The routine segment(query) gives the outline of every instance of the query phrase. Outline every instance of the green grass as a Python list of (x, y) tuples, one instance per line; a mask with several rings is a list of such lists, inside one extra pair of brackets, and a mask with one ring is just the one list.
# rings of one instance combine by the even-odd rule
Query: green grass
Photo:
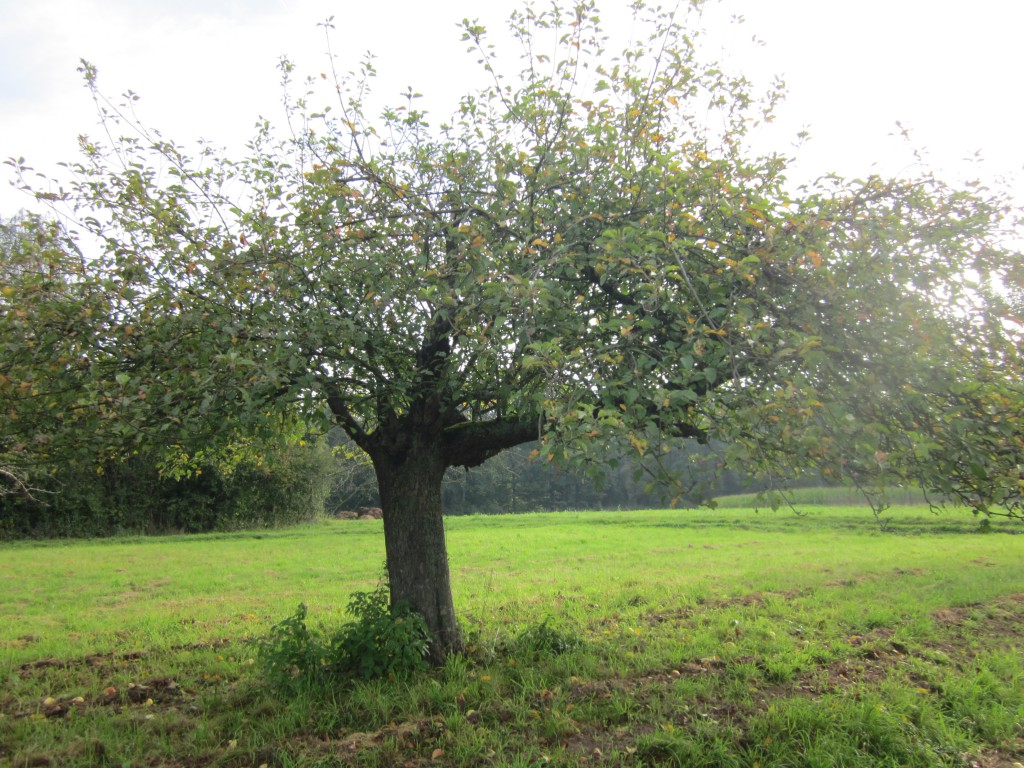
[[(374, 587), (385, 557), (380, 522), (334, 521), (273, 532), (126, 540), (0, 546), (0, 766), (285, 766), (396, 765), (523, 766), (1011, 766), (1024, 760), (1024, 537), (1021, 523), (996, 520), (989, 531), (960, 509), (933, 514), (924, 506), (892, 508), (883, 532), (866, 507), (800, 506), (800, 512), (725, 510), (570, 513), (448, 519), (449, 546), (456, 601), (471, 645), (469, 655), (411, 680), (362, 683), (283, 699), (261, 684), (251, 642), (305, 601), (313, 625), (328, 629), (344, 622), (350, 594)], [(550, 654), (542, 647), (551, 634), (574, 640)]]
[[(775, 498), (777, 505), (785, 506), (787, 503), (800, 506), (815, 505), (861, 506), (867, 503), (863, 493), (856, 488), (839, 486), (796, 488), (776, 493)], [(737, 509), (770, 508), (772, 500), (771, 493), (764, 494), (752, 493), (736, 494), (717, 497), (715, 503), (719, 509)], [(888, 489), (886, 499), (889, 504), (905, 506), (912, 505), (926, 505), (928, 500), (922, 491), (916, 487)]]

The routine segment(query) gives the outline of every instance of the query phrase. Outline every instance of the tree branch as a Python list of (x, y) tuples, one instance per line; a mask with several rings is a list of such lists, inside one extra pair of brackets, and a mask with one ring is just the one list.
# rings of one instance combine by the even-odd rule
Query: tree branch
[(501, 418), (488, 421), (465, 421), (448, 427), (443, 434), (446, 465), (451, 466), (459, 466), (469, 468), (480, 465), (488, 459), (509, 448), (539, 439), (538, 419), (510, 418)]

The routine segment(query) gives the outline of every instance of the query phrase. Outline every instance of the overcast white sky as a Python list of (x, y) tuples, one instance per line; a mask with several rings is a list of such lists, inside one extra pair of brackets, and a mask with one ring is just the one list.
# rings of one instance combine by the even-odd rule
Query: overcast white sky
[[(300, 74), (314, 74), (325, 69), (323, 33), (316, 23), (335, 16), (334, 46), (342, 67), (355, 66), (366, 49), (376, 53), (380, 92), (390, 96), (409, 86), (423, 93), (461, 94), (475, 65), (459, 38), (456, 22), (470, 16), (497, 30), (519, 0), (149, 0), (0, 0), (0, 159), (23, 155), (37, 170), (54, 170), (58, 161), (75, 159), (77, 134), (96, 132), (96, 113), (76, 71), (80, 57), (98, 66), (103, 90), (116, 95), (130, 88), (144, 97), (139, 107), (145, 121), (181, 143), (202, 137), (221, 144), (239, 144), (251, 134), (256, 116), (279, 117), (278, 58), (284, 53), (296, 61)], [(723, 46), (722, 56), (751, 76), (783, 75), (790, 89), (774, 132), (759, 139), (785, 152), (797, 132), (808, 126), (814, 140), (802, 151), (797, 173), (807, 179), (834, 170), (847, 175), (902, 172), (913, 156), (894, 134), (897, 119), (910, 128), (915, 145), (928, 151), (932, 164), (952, 178), (1015, 176), (1018, 198), (1024, 200), (1021, 84), (1024, 62), (1019, 36), (1024, 28), (1024, 3), (1008, 0), (857, 0), (726, 0), (706, 17)], [(11, 215), (31, 201), (8, 186), (10, 172), (0, 169), (0, 216)], [(606, 15), (623, 12), (629, 0), (605, 0)], [(746, 17), (739, 28), (725, 22), (733, 13)], [(980, 149), (981, 165), (961, 162)], [(761, 47), (749, 44), (755, 34), (767, 43)]]

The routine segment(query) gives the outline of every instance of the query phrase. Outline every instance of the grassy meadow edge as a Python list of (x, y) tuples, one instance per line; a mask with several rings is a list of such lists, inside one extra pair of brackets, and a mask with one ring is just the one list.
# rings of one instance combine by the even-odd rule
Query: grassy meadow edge
[[(305, 602), (314, 628), (328, 630), (344, 621), (348, 595), (374, 587), (382, 572), (384, 553), (379, 521), (331, 521), (281, 530), (167, 538), (6, 544), (0, 547), (0, 765), (308, 765), (389, 764), (516, 765), (823, 765), (826, 752), (848, 765), (1011, 765), (1023, 759), (1024, 682), (1019, 625), (1024, 616), (1024, 574), (1019, 522), (995, 522), (986, 530), (963, 509), (934, 513), (921, 506), (893, 507), (884, 533), (864, 507), (800, 506), (800, 511), (703, 510), (558, 513), (447, 519), (456, 605), (470, 640), (470, 654), (419, 680), (375, 682), (284, 700), (261, 686), (251, 642)], [(582, 640), (578, 649), (558, 655), (517, 652), (514, 637), (541, 625)]]

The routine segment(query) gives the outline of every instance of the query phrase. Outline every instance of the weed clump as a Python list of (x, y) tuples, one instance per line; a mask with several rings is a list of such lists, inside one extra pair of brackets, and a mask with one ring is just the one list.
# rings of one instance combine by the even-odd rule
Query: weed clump
[(306, 623), (307, 607), (300, 603), (295, 613), (275, 625), (266, 636), (258, 641), (258, 659), (264, 680), (272, 689), (290, 693), (346, 681), (385, 678), (404, 678), (427, 668), (426, 656), (429, 645), (429, 636), (425, 621), (406, 604), (389, 605), (387, 585), (381, 585), (371, 592), (356, 592), (351, 598), (347, 609), (356, 619), (345, 624), (333, 635), (325, 638), (311, 631)]
[(257, 659), (264, 681), (276, 690), (286, 690), (298, 688), (312, 679), (324, 665), (325, 648), (312, 634), (306, 625), (307, 607), (304, 603), (299, 605), (295, 613), (272, 627), (267, 636), (257, 641)]
[(570, 630), (560, 630), (549, 625), (547, 619), (540, 623), (528, 626), (513, 639), (511, 650), (516, 653), (535, 659), (542, 656), (556, 656), (579, 649), (583, 644), (583, 640), (574, 632)]

